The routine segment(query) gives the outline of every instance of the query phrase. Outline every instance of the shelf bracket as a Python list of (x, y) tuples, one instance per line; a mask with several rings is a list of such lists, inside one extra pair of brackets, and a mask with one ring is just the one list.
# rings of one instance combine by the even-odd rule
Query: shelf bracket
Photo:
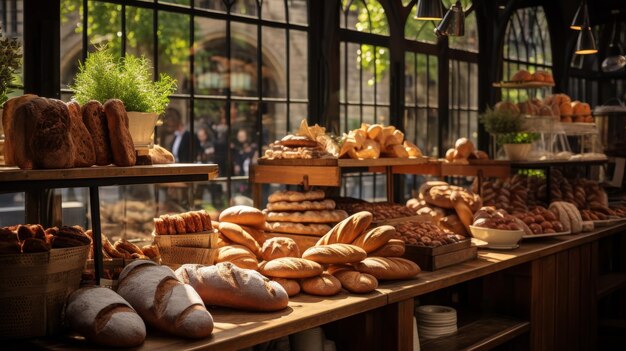
[(308, 175), (304, 175), (303, 178), (303, 183), (302, 181), (303, 188), (305, 192), (310, 190), (309, 179)]

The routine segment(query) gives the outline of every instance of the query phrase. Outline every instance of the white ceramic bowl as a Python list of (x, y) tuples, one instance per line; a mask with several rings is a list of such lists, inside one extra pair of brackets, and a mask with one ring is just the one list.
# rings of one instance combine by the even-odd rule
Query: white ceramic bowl
[(474, 226), (470, 226), (473, 237), (481, 240), (487, 242), (487, 247), (497, 249), (512, 249), (518, 247), (518, 243), (522, 238), (524, 231), (522, 230), (503, 230), (480, 227)]

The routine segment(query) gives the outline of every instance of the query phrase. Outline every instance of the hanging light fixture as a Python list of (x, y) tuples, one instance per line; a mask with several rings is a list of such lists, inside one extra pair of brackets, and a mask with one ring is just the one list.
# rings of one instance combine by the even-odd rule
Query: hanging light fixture
[(588, 25), (587, 27), (582, 29), (579, 33), (575, 53), (581, 55), (594, 54), (598, 52), (592, 30)]
[(577, 30), (582, 30), (584, 27), (584, 25), (589, 23), (589, 19), (588, 10), (587, 6), (586, 1), (583, 0), (579, 6), (577, 10), (570, 26), (570, 29)]
[(441, 0), (419, 0), (417, 5), (417, 9), (416, 14), (414, 18), (418, 20), (442, 20), (442, 7)]
[(464, 36), (464, 27), (465, 15), (460, 1), (458, 1), (452, 5), (445, 15), (443, 19), (435, 29), (435, 33), (439, 36), (445, 35), (452, 36)]
[(608, 48), (607, 54), (601, 65), (602, 71), (607, 72), (611, 72), (618, 71), (626, 66), (626, 57), (624, 54), (624, 50), (619, 42), (619, 38), (616, 34), (619, 32), (618, 28), (617, 18), (613, 23), (612, 34), (612, 38)]

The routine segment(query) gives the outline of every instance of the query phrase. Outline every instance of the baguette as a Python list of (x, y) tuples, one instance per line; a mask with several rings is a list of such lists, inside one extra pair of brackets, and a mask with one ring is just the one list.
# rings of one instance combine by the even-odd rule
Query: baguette
[(368, 256), (373, 257), (400, 257), (404, 255), (405, 251), (405, 244), (403, 240), (399, 239), (390, 239), (386, 244), (374, 251), (369, 253)]
[(317, 263), (303, 258), (283, 257), (270, 261), (262, 262), (259, 267), (259, 272), (266, 276), (281, 278), (298, 279), (316, 276), (323, 272), (323, 267)]
[(356, 238), (351, 244), (362, 248), (367, 253), (374, 251), (383, 246), (391, 239), (396, 236), (396, 231), (394, 227), (387, 225), (376, 227), (365, 233)]
[(257, 256), (260, 254), (260, 247), (258, 243), (252, 235), (251, 235), (240, 226), (236, 224), (227, 222), (221, 222), (219, 225), (219, 230), (226, 238), (235, 243), (245, 246)]
[(341, 264), (359, 262), (367, 257), (367, 253), (360, 247), (348, 244), (335, 243), (335, 244), (313, 246), (308, 249), (302, 254), (302, 258), (308, 259), (321, 264)]
[(213, 319), (211, 315), (206, 309), (201, 298), (192, 286), (180, 282), (172, 270), (166, 266), (160, 266), (151, 261), (143, 260), (136, 260), (126, 266), (119, 276), (118, 292), (137, 312), (148, 325), (158, 330), (182, 337), (191, 338), (203, 338), (209, 336), (213, 329)]
[(75, 291), (69, 296), (65, 313), (65, 320), (70, 329), (84, 336), (89, 342), (106, 347), (128, 347), (139, 346), (144, 342), (146, 335), (146, 328), (144, 322), (131, 305), (111, 289), (100, 287), (85, 287)]
[(266, 219), (269, 222), (286, 222), (309, 223), (334, 223), (339, 222), (347, 218), (348, 214), (342, 210), (328, 210), (312, 211), (297, 212), (267, 212)]
[(324, 245), (336, 243), (351, 243), (370, 225), (373, 219), (372, 214), (366, 211), (361, 211), (352, 215), (340, 222), (336, 225), (315, 244), (318, 245)]
[(228, 222), (240, 225), (253, 227), (262, 230), (265, 228), (265, 217), (263, 213), (259, 210), (253, 207), (241, 205), (228, 208), (221, 212), (219, 218), (219, 222)]
[(216, 249), (217, 253), (215, 257), (215, 263), (230, 262), (243, 269), (247, 269), (258, 270), (258, 262), (256, 257), (247, 247), (240, 245), (229, 245), (222, 247)]
[(275, 192), (268, 197), (268, 202), (272, 203), (282, 201), (296, 202), (303, 201), (321, 200), (324, 199), (325, 195), (324, 191), (320, 190), (315, 190), (311, 191), (304, 192), (290, 191), (279, 191)]
[(240, 268), (229, 262), (222, 262), (212, 266), (207, 266), (188, 264), (183, 265), (175, 272), (180, 280), (191, 285), (198, 293), (206, 305), (214, 305), (254, 311), (274, 311), (281, 310), (287, 307), (289, 299), (286, 291), (281, 285), (264, 277), (256, 271)]
[(281, 201), (268, 203), (267, 208), (270, 211), (295, 211), (318, 210), (331, 210), (335, 208), (335, 202), (329, 198), (324, 200), (316, 201), (311, 201), (307, 200), (298, 202)]
[(354, 265), (359, 272), (370, 274), (380, 280), (399, 280), (414, 278), (421, 270), (418, 265), (411, 261), (397, 257), (384, 258), (386, 257), (369, 257)]
[(280, 233), (301, 234), (309, 235), (322, 236), (331, 230), (330, 226), (326, 224), (308, 224), (288, 222), (267, 222), (268, 230), (272, 232)]

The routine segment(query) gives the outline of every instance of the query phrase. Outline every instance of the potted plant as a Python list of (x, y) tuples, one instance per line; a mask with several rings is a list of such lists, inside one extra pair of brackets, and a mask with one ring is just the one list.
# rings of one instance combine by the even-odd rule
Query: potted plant
[(129, 119), (129, 128), (136, 149), (152, 148), (154, 141), (154, 129), (160, 116), (164, 113), (166, 107), (169, 102), (169, 95), (176, 90), (176, 81), (171, 77), (165, 74), (161, 74), (158, 81), (152, 81), (152, 68), (147, 58), (130, 55), (123, 57), (115, 57), (107, 47), (101, 47), (95, 52), (89, 53), (85, 62), (79, 64), (79, 71), (75, 78), (75, 84), (70, 87), (74, 94), (73, 98), (81, 104), (86, 103), (91, 100), (96, 100), (102, 103), (109, 99), (116, 98), (123, 102), (127, 111)]
[(1, 118), (2, 114), (2, 106), (8, 99), (8, 95), (12, 92), (9, 86), (13, 81), (15, 72), (20, 68), (20, 65), (22, 56), (20, 43), (15, 39), (10, 39), (3, 36), (1, 25), (0, 27), (0, 139), (4, 140), (4, 132), (2, 128)]
[(497, 136), (497, 140), (498, 144), (502, 145), (508, 159), (511, 160), (525, 160), (531, 150), (532, 142), (538, 139), (538, 133), (518, 132), (520, 133), (513, 133), (501, 134)]

